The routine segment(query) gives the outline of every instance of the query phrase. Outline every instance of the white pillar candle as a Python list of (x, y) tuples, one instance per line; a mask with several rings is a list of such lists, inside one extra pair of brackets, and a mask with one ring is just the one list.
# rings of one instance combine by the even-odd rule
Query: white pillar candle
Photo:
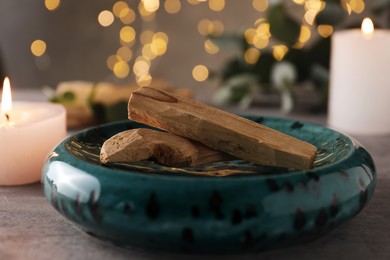
[[(332, 38), (331, 65), (329, 107), (328, 122), (329, 126), (353, 134), (389, 134), (390, 132), (390, 96), (390, 31), (386, 30), (373, 30), (373, 29), (372, 22), (365, 19), (362, 25), (362, 30), (357, 29), (335, 32)], [(370, 25), (372, 29), (370, 33)]]
[(0, 121), (0, 186), (9, 185), (21, 185), (39, 181), (43, 164), (46, 157), (52, 148), (66, 136), (65, 110), (62, 106), (54, 104), (39, 102), (14, 102), (11, 109), (6, 103), (11, 103), (11, 101), (2, 100), (2, 111), (0, 111), (1, 120)]

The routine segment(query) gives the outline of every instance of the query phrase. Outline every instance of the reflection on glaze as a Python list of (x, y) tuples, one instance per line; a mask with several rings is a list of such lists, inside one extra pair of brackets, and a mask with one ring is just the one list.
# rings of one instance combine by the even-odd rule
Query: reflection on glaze
[[(117, 244), (150, 250), (160, 250), (174, 252), (222, 253), (259, 251), (309, 241), (326, 233), (352, 217), (362, 210), (372, 196), (375, 188), (376, 178), (375, 166), (367, 151), (349, 138), (335, 131), (316, 125), (288, 120), (259, 117), (252, 117), (251, 119), (316, 145), (319, 150), (313, 170), (286, 173), (286, 169), (253, 165), (241, 160), (189, 168), (173, 168), (161, 166), (148, 161), (131, 164), (121, 164), (106, 166), (100, 165), (99, 158), (100, 147), (107, 138), (121, 131), (143, 126), (130, 121), (122, 122), (93, 128), (77, 134), (62, 142), (55, 150), (55, 156), (49, 158), (42, 175), (45, 196), (58, 212), (90, 234)], [(246, 176), (217, 178), (172, 178), (168, 176), (186, 175), (191, 172), (214, 171), (222, 172), (228, 170), (235, 173), (254, 172)]]
[(95, 196), (99, 197), (101, 188), (98, 179), (87, 173), (64, 162), (58, 161), (52, 161), (48, 167), (46, 175), (49, 180), (57, 187), (57, 192), (62, 194), (72, 199), (77, 199), (81, 202), (88, 202), (91, 192), (95, 192)]

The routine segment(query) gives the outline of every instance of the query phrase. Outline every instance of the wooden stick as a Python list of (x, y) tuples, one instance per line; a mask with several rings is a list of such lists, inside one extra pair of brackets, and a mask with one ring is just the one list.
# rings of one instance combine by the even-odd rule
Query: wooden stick
[(316, 147), (310, 144), (249, 120), (227, 112), (209, 106), (188, 98), (178, 96), (171, 93), (146, 87), (144, 87), (132, 93), (128, 104), (129, 119), (159, 128), (181, 136), (189, 138), (200, 142), (210, 147), (258, 164), (268, 165), (300, 169), (310, 169), (316, 156)]
[(102, 147), (100, 155), (101, 162), (105, 164), (119, 162), (135, 162), (152, 158), (158, 163), (163, 165), (179, 167), (196, 166), (212, 162), (221, 161), (225, 161), (233, 158), (226, 154), (212, 149), (194, 141), (169, 133), (152, 130), (143, 128), (144, 129), (135, 129), (122, 132), (117, 134), (105, 141)]

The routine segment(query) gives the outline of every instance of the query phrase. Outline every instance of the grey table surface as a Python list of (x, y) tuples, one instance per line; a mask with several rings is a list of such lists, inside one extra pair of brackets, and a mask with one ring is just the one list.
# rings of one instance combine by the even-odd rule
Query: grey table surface
[[(378, 177), (376, 190), (373, 198), (365, 209), (353, 219), (345, 223), (319, 239), (298, 246), (245, 255), (215, 256), (183, 255), (150, 252), (121, 248), (88, 236), (59, 214), (49, 204), (44, 197), (39, 183), (25, 186), (13, 187), (0, 187), (0, 259), (132, 259), (262, 259), (390, 259), (390, 136), (355, 136), (359, 141), (367, 148), (373, 157), (377, 167)], [(313, 116), (291, 115), (290, 117), (302, 120), (325, 124), (326, 120), (325, 116)], [(259, 110), (249, 110), (249, 114), (258, 114)]]

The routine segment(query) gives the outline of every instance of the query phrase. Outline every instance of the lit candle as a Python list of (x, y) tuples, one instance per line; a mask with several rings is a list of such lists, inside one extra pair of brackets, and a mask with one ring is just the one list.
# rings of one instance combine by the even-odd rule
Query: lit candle
[(39, 181), (44, 160), (53, 147), (66, 136), (65, 110), (62, 106), (54, 104), (39, 102), (16, 102), (12, 103), (10, 83), (8, 78), (4, 80), (1, 106), (0, 117), (0, 185), (21, 185)]
[(372, 21), (368, 18), (363, 20), (361, 30), (347, 30), (334, 33), (332, 40), (331, 65), (330, 86), (329, 107), (328, 124), (333, 127), (351, 134), (390, 134), (390, 117), (387, 115), (390, 110), (390, 75), (389, 71), (390, 61), (390, 30), (375, 30)]

